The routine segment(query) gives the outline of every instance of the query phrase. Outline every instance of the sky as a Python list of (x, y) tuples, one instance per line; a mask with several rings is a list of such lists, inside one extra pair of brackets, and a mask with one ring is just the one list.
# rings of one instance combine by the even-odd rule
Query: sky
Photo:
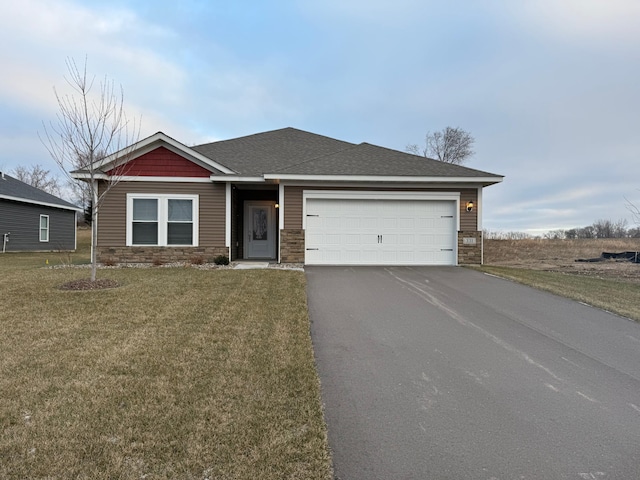
[(15, 167), (39, 164), (57, 174), (59, 170), (39, 138), (58, 112), (54, 89), (65, 94), (66, 59), (72, 58), (100, 80), (106, 76), (122, 87), (128, 117), (140, 120), (140, 139), (160, 130), (188, 146), (286, 127), (292, 127), (355, 143), (366, 142), (403, 151), (408, 144), (423, 143), (425, 134), (451, 126), (469, 131), (475, 138), (475, 155), (464, 165), (505, 176), (504, 182), (484, 190), (483, 228), (496, 232), (522, 231), (534, 234), (589, 225), (600, 219), (626, 219), (634, 226), (626, 201), (640, 205), (640, 4), (637, 0), (292, 0), (250, 1), (184, 0), (110, 0), (0, 0), (0, 170), (10, 173)]

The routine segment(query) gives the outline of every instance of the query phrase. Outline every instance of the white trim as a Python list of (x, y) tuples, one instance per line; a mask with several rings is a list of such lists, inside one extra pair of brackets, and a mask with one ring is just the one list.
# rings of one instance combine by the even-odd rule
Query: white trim
[(482, 188), (478, 188), (477, 191), (477, 214), (476, 212), (477, 220), (476, 230), (481, 231), (482, 229), (482, 224), (483, 202), (483, 198), (482, 194), (483, 192)]
[[(143, 247), (152, 247), (157, 246), (174, 248), (175, 247), (199, 247), (199, 195), (183, 194), (163, 194), (141, 193), (127, 193), (126, 198), (126, 247), (138, 246)], [(133, 204), (134, 199), (158, 199), (158, 243), (155, 245), (134, 245), (132, 240)], [(192, 244), (188, 245), (167, 245), (167, 238), (168, 210), (167, 204), (169, 200), (192, 200), (192, 217), (193, 231)]]
[(477, 222), (476, 229), (481, 232), (481, 243), (480, 247), (481, 251), (481, 260), (480, 264), (483, 265), (484, 263), (484, 235), (482, 231), (482, 225), (483, 203), (483, 189), (478, 187), (477, 196)]
[(106, 157), (102, 161), (95, 163), (95, 169), (101, 169), (105, 166), (112, 168), (117, 167), (117, 160), (122, 157), (130, 157), (126, 160), (130, 161), (156, 148), (163, 143), (173, 147), (172, 152), (189, 156), (193, 159), (215, 169), (227, 174), (237, 173), (214, 161), (161, 132), (157, 133), (137, 142)]
[[(39, 242), (42, 243), (47, 243), (49, 242), (50, 234), (50, 216), (45, 214), (40, 214), (39, 217), (38, 231), (39, 235)], [(47, 229), (43, 229), (42, 225), (42, 221), (43, 217), (47, 219), (46, 224), (46, 228)], [(42, 234), (43, 230), (46, 231), (46, 239), (43, 240)]]
[[(120, 182), (143, 182), (166, 183), (211, 183), (210, 177), (176, 177), (164, 176), (160, 177), (154, 176), (117, 176), (113, 178)], [(73, 173), (71, 177), (81, 180), (87, 180), (91, 178), (89, 174), (79, 173)], [(110, 180), (111, 177), (105, 174), (95, 174), (94, 177), (97, 180)]]
[(38, 205), (55, 208), (78, 211), (83, 211), (80, 207), (65, 206), (51, 203), (32, 200), (19, 197), (15, 197), (7, 195), (0, 194), (0, 199), (4, 199), (14, 201), (31, 204)]
[(215, 182), (229, 182), (231, 181), (241, 183), (239, 182), (258, 183), (265, 183), (265, 178), (261, 176), (250, 177), (230, 175), (223, 175), (225, 176), (217, 175), (210, 175), (209, 180)]
[(383, 176), (361, 175), (318, 175), (264, 174), (264, 179), (269, 180), (287, 180), (310, 181), (337, 181), (376, 182), (389, 183), (387, 182), (400, 183), (414, 182), (421, 183), (453, 183), (458, 182), (470, 184), (493, 184), (503, 182), (503, 177), (449, 177), (443, 176), (439, 177), (425, 176)]
[(225, 185), (225, 246), (229, 248), (231, 247), (231, 232), (232, 228), (231, 223), (232, 216), (231, 211), (232, 196), (231, 193), (232, 191), (230, 182)]
[(281, 232), (284, 226), (285, 192), (283, 184), (278, 184), (278, 202), (279, 206), (278, 213), (278, 237), (277, 260), (279, 264), (281, 261)]

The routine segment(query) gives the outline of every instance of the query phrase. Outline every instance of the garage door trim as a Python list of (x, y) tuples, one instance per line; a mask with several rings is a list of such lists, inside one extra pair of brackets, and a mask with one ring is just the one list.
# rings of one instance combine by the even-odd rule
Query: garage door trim
[[(329, 191), (305, 190), (303, 194), (302, 210), (303, 220), (303, 228), (306, 232), (311, 227), (308, 223), (309, 216), (317, 217), (317, 208), (311, 208), (311, 201), (321, 200), (341, 202), (362, 201), (365, 206), (369, 201), (394, 203), (407, 201), (427, 204), (431, 202), (441, 204), (449, 204), (453, 222), (450, 226), (450, 238), (453, 256), (449, 260), (453, 263), (441, 263), (437, 259), (434, 264), (457, 265), (457, 235), (460, 229), (460, 192), (373, 191), (355, 191), (333, 190)], [(363, 233), (365, 237), (365, 244), (370, 246), (354, 257), (352, 263), (349, 259), (345, 265), (371, 265), (378, 264), (377, 260), (372, 263), (373, 257), (379, 258), (381, 264), (390, 265), (397, 264), (390, 257), (384, 258), (378, 256), (384, 255), (384, 250), (380, 251), (371, 248), (371, 232)], [(334, 264), (333, 260), (322, 259), (316, 258), (316, 240), (311, 245), (307, 243), (310, 239), (305, 239), (305, 263), (314, 264)], [(340, 257), (349, 251), (357, 252), (351, 248), (345, 251), (340, 248), (336, 251), (334, 245), (333, 252), (329, 249), (326, 253), (330, 256), (338, 251)], [(425, 255), (430, 256), (429, 248), (416, 250), (416, 254), (421, 255), (425, 261)], [(403, 261), (397, 256), (398, 264), (414, 264), (415, 259), (410, 261), (406, 254)], [(401, 248), (396, 255), (393, 249), (386, 253), (392, 253), (394, 259), (397, 254), (407, 253), (406, 249)], [(360, 258), (360, 254), (365, 254), (369, 259)], [(415, 230), (415, 235), (421, 235), (421, 230)], [(317, 226), (316, 219), (314, 218), (314, 233)], [(313, 262), (308, 256), (313, 251)], [(339, 261), (335, 264), (343, 264), (343, 261)], [(416, 264), (423, 264), (419, 260)], [(432, 264), (430, 260), (426, 264)], [(365, 227), (365, 231), (370, 227)]]

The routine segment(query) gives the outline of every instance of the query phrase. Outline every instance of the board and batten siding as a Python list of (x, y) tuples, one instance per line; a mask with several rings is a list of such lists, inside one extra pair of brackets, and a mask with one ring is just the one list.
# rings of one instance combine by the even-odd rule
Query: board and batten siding
[(104, 201), (98, 213), (98, 247), (118, 247), (126, 245), (126, 202), (127, 194), (156, 194), (163, 195), (178, 194), (199, 195), (199, 246), (225, 246), (225, 209), (226, 201), (225, 184), (180, 182), (179, 183), (133, 182), (122, 181), (111, 188), (106, 195)]
[[(0, 253), (2, 250), (3, 234), (10, 233), (8, 242), (6, 246), (6, 251), (71, 251), (76, 249), (76, 211), (8, 200), (0, 199)], [(40, 242), (40, 215), (49, 215), (49, 242)]]
[[(284, 191), (284, 229), (302, 229), (303, 195), (303, 191), (324, 190), (361, 191), (392, 191), (439, 192), (460, 192), (460, 231), (473, 231), (477, 230), (477, 208), (478, 204), (477, 195), (477, 189), (473, 188), (458, 189), (442, 188), (402, 188), (350, 187), (317, 187), (285, 186)], [(470, 212), (466, 212), (466, 205), (469, 200), (474, 201), (474, 209)]]

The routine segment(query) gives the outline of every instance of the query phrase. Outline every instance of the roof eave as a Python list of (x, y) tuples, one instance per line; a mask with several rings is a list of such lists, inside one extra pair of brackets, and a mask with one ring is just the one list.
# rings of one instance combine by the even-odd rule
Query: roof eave
[(83, 212), (82, 208), (74, 206), (70, 206), (58, 204), (47, 202), (38, 201), (24, 198), (0, 194), (0, 199), (2, 199), (20, 202), (30, 204), (43, 206), (61, 209), (77, 211), (78, 212)]
[(328, 181), (373, 182), (404, 183), (458, 183), (462, 183), (481, 184), (487, 186), (502, 182), (504, 177), (498, 176), (474, 177), (412, 176), (387, 176), (365, 175), (312, 175), (290, 174), (264, 174), (265, 180), (303, 181)]

